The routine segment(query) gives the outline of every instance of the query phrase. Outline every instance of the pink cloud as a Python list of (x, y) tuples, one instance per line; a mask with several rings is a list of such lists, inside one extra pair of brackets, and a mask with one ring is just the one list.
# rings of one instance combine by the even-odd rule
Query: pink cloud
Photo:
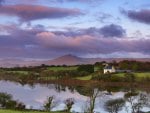
[(8, 5), (10, 6), (6, 5), (8, 6), (1, 6), (0, 9), (0, 15), (16, 16), (19, 17), (21, 21), (29, 21), (41, 19), (49, 19), (58, 18), (62, 18), (70, 16), (77, 16), (81, 14), (82, 14), (80, 10), (79, 9), (75, 9), (61, 8), (57, 8), (44, 6), (36, 5)]

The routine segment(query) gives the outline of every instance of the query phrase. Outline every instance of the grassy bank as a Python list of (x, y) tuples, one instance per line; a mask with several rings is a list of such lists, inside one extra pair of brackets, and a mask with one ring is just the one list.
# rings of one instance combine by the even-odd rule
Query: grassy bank
[[(139, 73), (141, 72), (135, 73), (137, 72), (134, 73), (136, 77), (140, 78), (145, 77), (150, 77), (150, 72), (143, 72)], [(124, 74), (126, 73), (118, 73), (113, 75), (120, 77), (124, 77)]]
[(74, 79), (81, 80), (91, 80), (92, 76), (91, 75), (87, 75), (89, 76), (77, 77)]
[(72, 70), (76, 70), (77, 68), (77, 66), (71, 66), (69, 67), (49, 67), (46, 69), (53, 71), (61, 71)]
[[(132, 73), (134, 74), (136, 79), (141, 80), (143, 79), (141, 78), (149, 78), (150, 80), (150, 72), (140, 72), (142, 73), (138, 72), (140, 73)], [(93, 74), (81, 77), (76, 77), (76, 79), (81, 80), (91, 80), (92, 78), (92, 76), (100, 76), (96, 73), (94, 74)], [(116, 74), (111, 74), (112, 77), (116, 77), (124, 79), (126, 73), (114, 73)], [(103, 76), (105, 76), (104, 74)]]
[[(136, 82), (146, 80), (150, 80), (150, 72), (137, 72), (133, 73), (135, 77), (135, 81), (138, 81)], [(123, 79), (124, 79), (126, 74), (124, 73), (119, 73), (117, 74), (113, 74), (113, 76), (118, 77), (119, 79), (119, 77)]]
[(22, 111), (10, 110), (0, 110), (0, 113), (66, 113), (64, 112), (58, 112), (60, 111), (56, 112), (46, 112), (42, 111), (44, 112), (40, 111)]
[[(87, 67), (83, 65), (81, 67), (86, 70), (82, 70), (84, 71), (79, 70), (79, 66), (55, 66), (35, 67), (21, 68), (3, 69), (0, 70), (0, 80), (7, 80), (19, 82), (24, 84), (27, 83), (32, 83), (44, 81), (42, 82), (48, 82), (54, 80), (68, 79), (72, 79), (81, 80), (81, 82), (83, 82), (88, 80), (101, 81), (99, 80), (106, 82), (129, 82), (131, 78), (132, 76), (130, 72), (129, 74), (125, 73), (119, 73), (109, 74), (109, 77), (107, 74), (103, 74), (102, 71), (103, 70), (99, 71), (98, 72), (99, 68), (100, 67), (96, 66), (94, 68), (95, 71), (89, 73)], [(144, 72), (136, 72), (132, 73), (133, 75), (134, 73), (134, 78), (132, 78), (136, 82), (149, 82), (150, 80), (150, 72), (146, 72), (142, 71)], [(129, 76), (126, 76), (127, 75)]]

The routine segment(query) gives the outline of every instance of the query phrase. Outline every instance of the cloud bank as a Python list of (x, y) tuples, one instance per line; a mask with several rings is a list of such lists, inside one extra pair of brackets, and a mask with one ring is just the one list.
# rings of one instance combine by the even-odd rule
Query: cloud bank
[(150, 24), (150, 9), (144, 9), (137, 11), (133, 10), (123, 11), (123, 13), (131, 19), (142, 23), (149, 24)]
[(54, 19), (67, 17), (72, 16), (72, 17), (77, 16), (81, 14), (82, 14), (80, 10), (79, 9), (75, 9), (59, 8), (49, 7), (45, 6), (33, 5), (7, 5), (9, 6), (4, 5), (6, 6), (1, 6), (0, 9), (0, 15), (16, 16), (17, 17), (22, 21), (29, 21), (43, 19)]
[[(79, 30), (70, 33), (71, 35), (67, 35), (70, 31), (62, 32), (64, 31), (58, 32), (60, 31), (48, 31), (44, 29), (38, 29), (33, 27), (32, 29), (22, 29), (18, 27), (16, 27), (12, 25), (11, 27), (5, 26), (1, 26), (1, 30), (3, 27), (3, 30), (7, 31), (8, 35), (0, 35), (0, 50), (3, 54), (0, 55), (0, 57), (9, 56), (32, 57), (30, 58), (36, 57), (41, 58), (45, 57), (46, 58), (50, 56), (56, 56), (70, 53), (72, 54), (79, 55), (84, 56), (82, 55), (97, 54), (112, 54), (118, 52), (133, 52), (145, 54), (150, 55), (150, 39), (131, 39), (123, 37), (124, 38), (107, 38), (102, 35), (96, 35), (97, 33), (96, 31), (94, 36), (94, 31), (93, 29), (93, 33), (89, 34), (84, 33), (80, 33), (76, 32)], [(97, 29), (100, 30), (106, 27), (105, 25), (104, 27)], [(88, 30), (87, 28), (84, 32)], [(118, 37), (118, 32), (117, 35)]]

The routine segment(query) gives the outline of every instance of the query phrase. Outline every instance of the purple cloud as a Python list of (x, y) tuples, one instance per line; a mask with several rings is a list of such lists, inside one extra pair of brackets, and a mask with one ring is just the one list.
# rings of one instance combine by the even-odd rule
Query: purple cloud
[(102, 23), (106, 23), (106, 20), (108, 20), (114, 17), (112, 15), (107, 13), (100, 12), (97, 14), (96, 15), (98, 19), (96, 19)]
[(126, 11), (122, 11), (123, 13), (123, 14), (127, 15), (130, 19), (135, 20), (139, 22), (146, 23), (146, 24), (150, 24), (150, 10), (148, 9), (143, 9), (138, 11), (130, 10)]
[(8, 6), (4, 6), (0, 7), (0, 15), (16, 16), (20, 18), (21, 21), (29, 21), (41, 19), (49, 19), (58, 18), (62, 18), (70, 16), (77, 16), (81, 14), (82, 14), (80, 10), (78, 9), (74, 9), (60, 8), (48, 7), (44, 6), (28, 5), (10, 5)]
[(64, 51), (65, 53), (70, 52), (77, 53), (81, 55), (90, 53), (93, 54), (108, 54), (116, 52), (123, 52), (121, 51), (128, 52), (138, 52), (146, 54), (150, 54), (150, 50), (149, 52), (150, 46), (150, 40), (148, 39), (133, 40), (123, 39), (118, 39), (110, 38), (112, 39), (98, 37), (99, 38), (88, 35), (82, 35), (73, 37), (69, 37), (62, 35), (56, 35), (55, 33), (49, 32), (42, 32), (37, 34), (38, 39), (40, 44), (52, 51), (54, 50), (59, 51)]
[(120, 37), (124, 37), (126, 33), (126, 30), (122, 28), (123, 27), (115, 24), (109, 24), (111, 25), (107, 25), (100, 28), (92, 27), (85, 29), (69, 29), (68, 31), (68, 29), (65, 31), (54, 31), (55, 34), (60, 35), (71, 36), (71, 37), (83, 35), (88, 35), (96, 37), (106, 38), (110, 37), (110, 38), (114, 37), (116, 38)]
[(52, 0), (49, 2), (61, 2), (59, 3), (68, 2), (76, 2), (87, 3), (91, 2), (89, 3), (96, 3), (104, 1), (105, 0)]
[(100, 33), (105, 37), (123, 37), (124, 36), (126, 32), (121, 26), (113, 24), (109, 24), (111, 25), (107, 25), (105, 26), (100, 29)]
[[(70, 53), (73, 54), (77, 55), (98, 54), (109, 54), (118, 52), (135, 52), (145, 54), (149, 54), (150, 56), (150, 39), (142, 39), (130, 40), (127, 38), (104, 38), (104, 37), (99, 35), (99, 36), (88, 34), (80, 33), (76, 35), (68, 35), (61, 33), (49, 31), (46, 31), (43, 27), (38, 25), (40, 27), (38, 28), (33, 27), (32, 29), (22, 29), (16, 26), (1, 26), (1, 30), (3, 27), (3, 30), (7, 31), (8, 35), (0, 35), (0, 51), (4, 54), (0, 54), (0, 57), (15, 57), (38, 58), (46, 58), (58, 56)], [(93, 32), (95, 31), (94, 27), (93, 30), (91, 28), (87, 29), (90, 30)]]
[(0, 4), (1, 6), (4, 2), (4, 0), (0, 0)]

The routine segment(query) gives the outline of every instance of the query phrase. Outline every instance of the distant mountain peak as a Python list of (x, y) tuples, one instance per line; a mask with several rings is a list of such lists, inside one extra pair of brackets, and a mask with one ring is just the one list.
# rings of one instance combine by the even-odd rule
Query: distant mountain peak
[(71, 60), (77, 60), (81, 59), (81, 58), (71, 54), (66, 54), (68, 55), (61, 56), (55, 59), (60, 60), (68, 60), (66, 61)]
[(67, 54), (65, 55), (64, 55), (58, 58), (66, 57), (75, 58), (80, 58), (72, 54)]
[(67, 55), (61, 56), (52, 60), (50, 60), (46, 63), (53, 65), (63, 65), (64, 64), (68, 65), (72, 65), (81, 64), (83, 61), (82, 62), (82, 58), (81, 58), (71, 54), (65, 54)]

